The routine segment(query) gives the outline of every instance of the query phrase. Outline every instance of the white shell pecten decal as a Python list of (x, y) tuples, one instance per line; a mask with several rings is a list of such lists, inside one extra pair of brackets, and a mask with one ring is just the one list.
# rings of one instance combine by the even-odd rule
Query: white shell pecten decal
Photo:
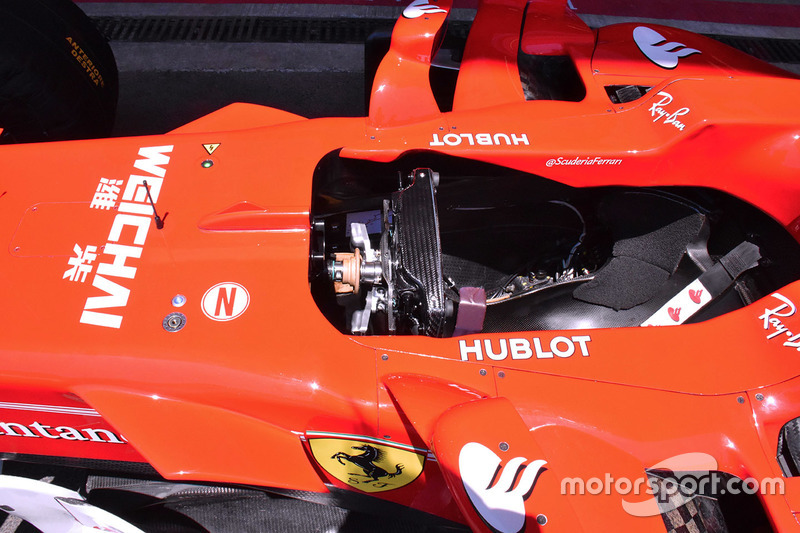
[(403, 12), (403, 17), (410, 19), (415, 19), (427, 14), (442, 13), (447, 13), (447, 9), (443, 9), (425, 0), (414, 0)]
[[(463, 446), (459, 455), (459, 472), (467, 494), (476, 510), (485, 522), (501, 533), (517, 533), (524, 528), (526, 516), (525, 501), (530, 495), (537, 479), (547, 461), (535, 460), (526, 465), (527, 459), (523, 457), (516, 457), (508, 461), (492, 487), (492, 482), (502, 462), (501, 458), (483, 444), (471, 442)], [(516, 487), (512, 486), (520, 470), (523, 470)]]
[(660, 67), (666, 69), (674, 69), (679, 64), (679, 59), (694, 54), (701, 54), (699, 50), (686, 47), (684, 44), (675, 42), (667, 42), (666, 38), (656, 31), (648, 27), (642, 26), (638, 26), (633, 31), (633, 38), (640, 51), (651, 61)]

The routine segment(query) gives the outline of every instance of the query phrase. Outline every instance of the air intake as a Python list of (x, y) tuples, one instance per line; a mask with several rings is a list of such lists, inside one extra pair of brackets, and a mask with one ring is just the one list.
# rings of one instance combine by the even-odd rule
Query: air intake
[(653, 492), (666, 529), (670, 533), (683, 533), (687, 531), (702, 533), (734, 533), (769, 532), (773, 531), (758, 497), (752, 490), (748, 490), (748, 483), (740, 478), (727, 473), (717, 471), (695, 472), (676, 472), (665, 470), (647, 470), (648, 484)]
[(795, 477), (800, 475), (800, 416), (786, 423), (780, 431), (778, 440), (777, 459), (783, 474), (788, 477)]

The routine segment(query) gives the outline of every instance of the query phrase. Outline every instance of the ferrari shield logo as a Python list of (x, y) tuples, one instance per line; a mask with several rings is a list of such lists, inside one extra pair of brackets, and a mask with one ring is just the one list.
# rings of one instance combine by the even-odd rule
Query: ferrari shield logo
[(354, 440), (353, 438), (309, 438), (308, 440), (313, 456), (323, 469), (338, 480), (361, 491), (372, 493), (396, 489), (407, 485), (416, 479), (422, 472), (427, 452), (409, 446), (385, 444), (373, 441)]

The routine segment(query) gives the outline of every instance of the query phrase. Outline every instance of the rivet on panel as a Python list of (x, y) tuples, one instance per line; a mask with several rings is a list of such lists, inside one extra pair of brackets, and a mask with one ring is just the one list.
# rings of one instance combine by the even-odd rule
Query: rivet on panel
[(176, 332), (180, 330), (185, 326), (186, 322), (186, 317), (183, 313), (174, 312), (166, 316), (162, 322), (163, 328), (168, 332)]

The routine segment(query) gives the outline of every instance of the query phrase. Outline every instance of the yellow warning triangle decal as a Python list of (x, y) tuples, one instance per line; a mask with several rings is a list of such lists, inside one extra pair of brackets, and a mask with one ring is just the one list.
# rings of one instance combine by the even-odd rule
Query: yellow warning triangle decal
[(209, 155), (213, 154), (214, 151), (219, 147), (221, 143), (209, 143), (207, 144), (203, 144), (204, 149), (206, 150)]

